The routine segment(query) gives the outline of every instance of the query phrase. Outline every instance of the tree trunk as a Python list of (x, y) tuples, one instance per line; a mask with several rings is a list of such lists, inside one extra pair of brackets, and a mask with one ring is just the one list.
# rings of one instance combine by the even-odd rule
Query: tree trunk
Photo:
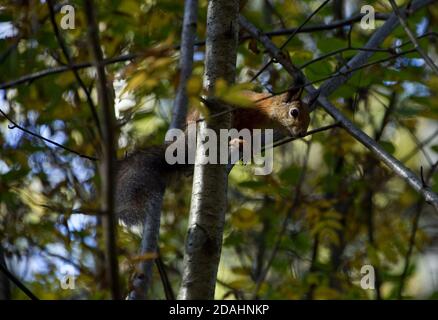
[[(179, 299), (214, 299), (216, 279), (222, 244), (224, 219), (227, 202), (227, 166), (212, 164), (201, 165), (197, 163), (204, 151), (200, 142), (205, 140), (207, 129), (212, 129), (218, 134), (220, 128), (229, 128), (231, 120), (230, 112), (222, 116), (211, 118), (208, 122), (202, 121), (199, 126), (197, 152), (194, 173), (190, 215), (185, 251), (183, 276)], [(207, 34), (204, 85), (208, 91), (209, 97), (213, 95), (214, 86), (216, 81), (221, 78), (230, 84), (234, 82), (238, 32), (238, 20), (239, 0), (212, 0), (208, 2), (207, 23)], [(210, 106), (211, 113), (216, 113), (226, 110), (226, 106)]]

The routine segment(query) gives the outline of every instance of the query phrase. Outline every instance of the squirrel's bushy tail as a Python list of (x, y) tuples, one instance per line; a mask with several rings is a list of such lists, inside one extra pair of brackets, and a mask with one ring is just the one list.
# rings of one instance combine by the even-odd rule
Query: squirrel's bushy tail
[(150, 147), (127, 156), (125, 159), (118, 161), (117, 166), (115, 209), (117, 215), (126, 225), (140, 225), (144, 222), (146, 214), (161, 201), (165, 191), (167, 181), (174, 168), (166, 163), (165, 158), (165, 149), (162, 145), (155, 147)]

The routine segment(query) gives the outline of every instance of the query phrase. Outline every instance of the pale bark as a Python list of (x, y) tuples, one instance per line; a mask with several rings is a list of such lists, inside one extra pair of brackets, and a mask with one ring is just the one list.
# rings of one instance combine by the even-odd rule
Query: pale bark
[[(211, 164), (203, 165), (195, 164), (191, 205), (189, 223), (185, 249), (183, 277), (179, 295), (179, 299), (214, 299), (216, 279), (222, 244), (223, 231), (227, 201), (227, 170), (226, 165), (217, 165)], [(221, 78), (231, 84), (235, 79), (235, 68), (238, 37), (238, 20), (239, 0), (212, 0), (208, 2), (207, 23), (207, 33), (204, 84), (211, 97), (216, 81)], [(199, 124), (197, 155), (197, 161), (203, 150), (199, 142), (205, 137), (207, 127), (217, 132), (222, 128), (229, 128), (231, 119), (229, 113), (225, 113), (223, 116), (211, 118), (209, 122), (203, 121)], [(226, 106), (217, 106), (210, 112), (217, 113), (226, 110)]]

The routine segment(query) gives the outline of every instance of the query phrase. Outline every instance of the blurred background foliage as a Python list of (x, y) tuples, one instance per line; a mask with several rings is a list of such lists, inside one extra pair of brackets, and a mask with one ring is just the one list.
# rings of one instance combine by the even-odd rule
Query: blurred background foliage
[[(353, 299), (438, 298), (437, 215), (404, 182), (371, 156), (367, 150), (339, 127), (276, 148), (274, 172), (267, 176), (254, 176), (252, 166), (235, 166), (229, 178), (229, 204), (223, 250), (216, 293), (218, 299)], [(45, 142), (16, 128), (6, 118), (0, 117), (0, 259), (41, 299), (99, 299), (108, 297), (102, 261), (98, 184), (95, 162)], [(138, 147), (162, 143), (169, 124), (173, 100), (179, 77), (177, 45), (180, 41), (184, 2), (171, 0), (96, 0), (102, 48), (107, 59), (135, 52), (137, 58), (108, 65), (108, 75), (113, 84), (119, 129), (118, 156), (122, 157)], [(11, 86), (4, 85), (21, 77), (67, 64), (51, 25), (47, 3), (37, 0), (3, 1), (0, 6), (0, 109), (24, 128), (87, 156), (98, 156), (99, 135), (86, 95), (70, 70)], [(429, 173), (438, 158), (438, 76), (414, 53), (357, 71), (354, 77), (332, 95), (331, 101), (390, 152), (419, 174), (421, 169), (428, 184), (438, 193), (438, 174)], [(313, 59), (349, 46), (359, 48), (365, 44), (373, 30), (363, 30), (357, 22), (348, 27), (303, 33), (294, 37), (284, 49), (311, 81), (329, 76), (359, 51), (347, 50), (309, 64)], [(166, 193), (160, 238), (160, 254), (174, 290), (179, 286), (190, 199), (191, 179), (186, 178), (170, 187)], [(299, 26), (321, 1), (254, 1), (247, 1), (242, 13), (262, 30), (270, 31)], [(86, 25), (82, 1), (57, 2), (75, 7), (75, 30), (60, 30), (74, 63), (91, 61), (86, 38)], [(127, 293), (136, 261), (152, 257), (137, 257), (141, 231), (120, 226), (118, 243), (123, 287)], [(378, 13), (391, 13), (387, 1), (333, 1), (311, 20), (310, 25), (326, 24), (358, 14), (362, 4), (372, 4)], [(253, 39), (240, 42), (237, 63), (239, 83), (248, 82), (265, 61), (262, 48)], [(409, 23), (418, 35), (438, 31), (438, 6), (432, 5), (409, 17)], [(259, 90), (279, 91), (291, 85), (290, 77), (275, 63), (255, 84)], [(196, 46), (193, 74), (189, 87), (192, 108), (200, 107), (196, 97), (202, 85), (204, 45)], [(372, 264), (376, 272), (376, 290), (364, 290), (360, 287), (361, 267)], [(77, 70), (96, 105), (95, 72), (91, 67)], [(199, 2), (197, 34), (198, 41), (205, 39), (206, 0)], [(398, 28), (387, 39), (382, 47), (389, 48), (409, 41), (402, 28)], [(433, 35), (419, 40), (422, 47), (437, 61), (437, 39)], [(311, 129), (332, 123), (331, 118), (318, 108), (312, 115)], [(165, 298), (159, 274), (155, 271), (152, 297)], [(75, 275), (76, 290), (62, 290), (60, 280), (66, 275)], [(24, 299), (25, 295), (14, 286), (10, 294), (12, 299)], [(371, 61), (389, 57), (388, 51), (375, 54)], [(289, 35), (272, 37), (279, 47)], [(63, 14), (57, 14), (58, 24)], [(377, 28), (384, 22), (376, 21)]]

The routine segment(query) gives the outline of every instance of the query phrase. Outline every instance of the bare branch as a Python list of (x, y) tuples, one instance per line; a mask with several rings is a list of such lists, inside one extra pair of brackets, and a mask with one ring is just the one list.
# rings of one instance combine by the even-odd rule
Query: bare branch
[[(0, 90), (4, 89), (8, 89), (24, 83), (29, 83), (35, 80), (45, 77), (45, 76), (57, 74), (72, 70), (77, 70), (87, 68), (93, 66), (92, 62), (82, 62), (84, 63), (79, 63), (68, 66), (61, 66), (47, 69), (36, 72), (31, 74), (25, 75), (15, 80), (10, 81), (0, 84)], [(106, 65), (121, 62), (133, 60), (139, 56), (138, 54), (127, 54), (111, 58), (105, 59), (100, 63)]]
[(303, 136), (299, 137), (287, 137), (281, 140), (275, 142), (273, 146), (274, 148), (285, 144), (311, 135), (329, 130), (340, 127), (340, 123), (335, 123), (329, 125), (314, 129), (307, 132)]
[[(370, 137), (358, 128), (335, 107), (328, 101), (327, 97), (322, 94), (318, 96), (318, 101), (325, 110), (337, 121), (357, 140), (372, 152), (377, 158), (383, 162), (410, 185), (413, 189), (422, 194), (425, 200), (432, 205), (438, 212), (438, 195), (429, 188), (423, 186), (421, 180), (416, 176), (414, 172), (407, 168), (398, 160), (389, 154), (378, 144)], [(281, 56), (281, 52), (272, 42), (269, 38), (265, 36), (255, 27), (243, 17), (240, 16), (239, 21), (242, 27), (244, 28), (264, 45), (273, 58), (274, 56), (292, 76), (296, 74), (296, 67), (287, 59)], [(370, 40), (365, 47), (373, 48), (377, 47), (386, 37), (391, 32), (386, 29), (394, 30), (398, 21), (393, 14), (382, 27), (374, 33)], [(324, 83), (321, 87), (326, 88), (324, 92), (329, 93), (334, 91), (348, 79), (348, 77), (336, 77)], [(368, 52), (361, 52), (352, 59), (354, 63), (349, 63), (349, 68), (353, 68), (358, 65), (363, 65), (372, 53)], [(417, 10), (434, 1), (428, 0), (418, 0), (412, 3), (412, 10)], [(312, 86), (307, 86), (306, 89), (311, 96), (316, 94), (317, 90)], [(305, 79), (304, 75), (301, 76)]]
[[(316, 10), (311, 13), (299, 27), (295, 29), (292, 33), (282, 45), (279, 50), (282, 50), (304, 26), (307, 22), (323, 8), (330, 0), (325, 0)], [(271, 58), (252, 78), (250, 82), (254, 81), (259, 75), (263, 73), (264, 70), (269, 67), (274, 60), (274, 58)]]
[[(409, 239), (408, 249), (405, 256), (403, 270), (400, 276), (400, 283), (398, 287), (397, 294), (397, 299), (402, 299), (404, 289), (406, 280), (408, 276), (408, 272), (410, 264), (412, 254), (414, 250), (415, 242), (420, 220), (421, 214), (423, 210), (424, 202), (421, 198), (414, 206), (415, 213), (412, 222), (411, 233)], [(433, 175), (436, 170), (438, 166), (438, 160), (431, 167), (425, 179), (425, 183), (427, 184)]]
[(96, 18), (94, 5), (92, 0), (85, 0), (85, 5), (88, 28), (88, 34), (90, 47), (93, 55), (94, 65), (97, 71), (98, 89), (99, 100), (101, 105), (102, 128), (103, 144), (103, 158), (101, 164), (101, 194), (102, 198), (101, 209), (105, 214), (102, 221), (105, 244), (106, 263), (108, 282), (110, 286), (113, 299), (121, 299), (118, 270), (116, 236), (117, 238), (116, 220), (114, 207), (115, 191), (116, 156), (115, 145), (115, 118), (113, 101), (110, 100), (104, 64), (102, 64), (103, 56), (99, 42), (98, 28)]
[(155, 261), (156, 261), (157, 268), (159, 272), (161, 280), (162, 280), (163, 287), (166, 297), (167, 300), (175, 300), (175, 295), (169, 279), (167, 274), (166, 267), (164, 263), (161, 255), (158, 251), (158, 256)]
[[(299, 67), (299, 69), (303, 69), (312, 64), (316, 62), (320, 61), (337, 54), (348, 51), (362, 51), (377, 52), (381, 52), (394, 53), (396, 48), (397, 49), (401, 48), (411, 43), (410, 40), (409, 42), (405, 42), (399, 45), (389, 48), (371, 48), (353, 47), (350, 45), (344, 48), (338, 49), (318, 57), (305, 63)], [(433, 32), (429, 32), (417, 37), (417, 39), (421, 39), (427, 37), (437, 36), (437, 34)]]
[[(46, 76), (65, 72), (73, 69), (77, 70), (87, 68), (92, 66), (91, 62), (75, 63), (71, 67), (65, 66), (57, 67), (39, 71), (31, 74), (25, 75), (17, 79), (0, 84), (0, 89), (7, 89), (18, 85), (36, 80)], [(359, 14), (347, 19), (338, 21), (327, 24), (323, 24), (312, 26), (304, 27), (297, 31), (297, 28), (283, 29), (263, 33), (269, 37), (282, 36), (294, 33), (303, 33), (329, 30), (343, 27), (361, 20), (364, 14)], [(141, 56), (141, 53), (132, 53), (103, 60), (102, 63), (106, 65), (121, 62), (133, 60)], [(376, 20), (386, 20), (389, 16), (386, 14), (380, 14), (376, 13)], [(205, 41), (195, 42), (195, 46), (201, 46), (205, 45)], [(252, 38), (252, 36), (244, 36), (239, 40), (243, 41)], [(173, 48), (176, 50), (180, 49), (180, 45), (178, 45)]]
[(179, 69), (180, 67), (180, 79), (175, 99), (173, 110), (172, 120), (170, 128), (183, 128), (186, 122), (187, 111), (188, 107), (187, 83), (192, 73), (194, 46), (194, 42), (196, 34), (197, 14), (197, 10), (198, 0), (185, 0), (184, 18), (181, 41), (180, 56)]
[[(156, 253), (159, 236), (160, 224), (161, 210), (163, 199), (163, 193), (161, 193), (157, 199), (152, 202), (147, 214), (145, 216), (143, 227), (141, 246), (141, 251), (143, 254), (150, 253)], [(132, 282), (133, 290), (129, 293), (128, 298), (130, 300), (143, 300), (147, 298), (147, 295), (152, 283), (152, 272), (155, 259), (150, 259), (141, 262), (141, 269), (142, 273), (136, 274)]]
[(422, 141), (416, 141), (416, 146), (407, 154), (402, 158), (402, 161), (405, 162), (407, 161), (416, 154), (418, 153), (418, 150), (421, 150), (425, 156), (425, 154), (424, 147), (430, 143), (432, 141), (438, 136), (438, 128), (431, 133), (433, 134), (431, 134)]
[(410, 29), (404, 16), (404, 15), (399, 9), (394, 1), (395, 0), (389, 0), (390, 3), (394, 11), (394, 12), (397, 16), (401, 25), (409, 38), (414, 45), (419, 54), (422, 56), (425, 61), (433, 71), (437, 74), (438, 74), (438, 67), (421, 47), (416, 39), (415, 35), (413, 33)]
[(50, 19), (55, 36), (62, 51), (67, 61), (69, 67), (72, 71), (79, 85), (84, 92), (94, 120), (96, 124), (99, 134), (101, 134), (101, 128), (99, 120), (96, 109), (92, 100), (91, 95), (85, 84), (79, 75), (78, 70), (72, 67), (73, 66), (73, 62), (70, 56), (69, 51), (62, 37), (55, 18), (56, 13), (54, 4), (52, 0), (47, 0), (48, 5), (50, 14)]
[(0, 262), (0, 271), (5, 274), (6, 277), (10, 280), (22, 291), (32, 300), (39, 300), (21, 281), (10, 272), (4, 264)]
[[(0, 273), (0, 300), (10, 300), (11, 298), (11, 287), (9, 279), (6, 274), (2, 273)], [(1, 245), (0, 247), (0, 265), (2, 265), (6, 266), (5, 257), (5, 253)]]
[[(262, 33), (268, 37), (272, 37), (288, 35), (294, 33), (298, 34), (303, 33), (308, 33), (322, 31), (326, 31), (340, 28), (351, 25), (356, 22), (360, 21), (365, 14), (358, 14), (347, 19), (339, 20), (326, 24), (317, 24), (312, 26), (302, 27), (298, 32), (296, 28), (281, 29)], [(386, 20), (390, 16), (387, 14), (376, 13), (375, 18), (377, 20)], [(240, 41), (251, 39), (253, 37), (250, 35), (240, 37)], [(205, 44), (205, 41), (200, 41), (195, 43), (195, 45), (200, 46)]]
[(16, 128), (28, 134), (38, 138), (44, 141), (54, 145), (67, 151), (77, 155), (80, 157), (88, 159), (93, 161), (97, 161), (98, 159), (94, 157), (90, 156), (84, 155), (70, 148), (56, 142), (52, 140), (46, 138), (23, 127), (10, 118), (4, 111), (0, 109), (0, 113), (12, 124), (8, 126), (9, 129), (13, 129)]
[[(369, 58), (374, 54), (374, 52), (362, 51), (351, 59), (340, 71), (337, 77), (325, 83), (320, 87), (321, 91), (321, 96), (328, 96), (336, 90), (340, 86), (346, 82), (352, 75), (351, 71), (355, 66), (364, 65)], [(399, 21), (396, 15), (393, 12), (386, 21), (383, 26), (378, 29), (371, 37), (364, 47), (373, 49), (379, 47), (385, 38), (389, 36), (393, 30), (397, 27)], [(411, 11), (414, 12), (438, 0), (419, 0), (412, 2)]]
[(299, 179), (292, 195), (292, 202), (291, 206), (288, 210), (286, 216), (283, 221), (282, 226), (277, 237), (274, 247), (268, 259), (264, 269), (261, 272), (260, 277), (256, 281), (256, 287), (253, 294), (253, 299), (257, 298), (262, 284), (266, 277), (271, 267), (287, 229), (287, 227), (293, 214), (299, 207), (301, 202), (300, 201), (302, 193), (302, 186), (304, 182), (307, 171), (309, 157), (310, 153), (311, 145), (310, 142), (307, 146), (306, 153), (303, 162), (302, 168), (300, 174)]

